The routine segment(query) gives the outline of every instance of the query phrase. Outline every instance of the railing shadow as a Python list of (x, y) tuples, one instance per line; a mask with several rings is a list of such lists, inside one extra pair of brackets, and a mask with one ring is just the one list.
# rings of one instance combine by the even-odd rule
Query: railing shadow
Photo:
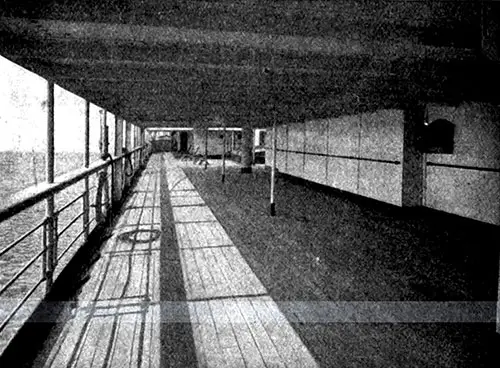
[[(142, 364), (141, 360), (144, 343), (154, 341), (151, 337), (152, 329), (147, 330), (148, 325), (152, 326), (155, 319), (154, 310), (159, 309), (158, 302), (153, 302), (156, 292), (152, 284), (157, 277), (152, 276), (153, 272), (158, 272), (159, 266), (153, 260), (159, 250), (158, 240), (160, 232), (152, 214), (149, 221), (145, 223), (143, 213), (159, 211), (159, 191), (151, 198), (146, 195), (136, 195), (140, 193), (147, 194), (158, 186), (156, 172), (145, 170), (140, 180), (133, 182), (126, 201), (117, 220), (102, 224), (89, 239), (60, 276), (52, 291), (24, 326), (16, 344), (2, 358), (12, 364), (14, 358), (17, 366), (89, 366), (122, 366), (115, 362), (117, 344), (128, 340), (138, 349), (138, 366)], [(140, 209), (140, 215), (136, 216), (129, 209)], [(30, 348), (26, 349), (23, 345), (29, 336)], [(121, 222), (121, 226), (113, 227), (113, 232), (109, 231), (109, 225), (115, 225)], [(94, 343), (88, 337), (95, 336)], [(100, 352), (91, 353), (92, 349)], [(127, 333), (132, 328), (133, 333)]]

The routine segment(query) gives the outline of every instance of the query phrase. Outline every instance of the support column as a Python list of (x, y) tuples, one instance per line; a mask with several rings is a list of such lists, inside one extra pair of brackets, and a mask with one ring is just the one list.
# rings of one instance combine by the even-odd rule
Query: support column
[(253, 140), (253, 130), (250, 126), (245, 126), (242, 130), (241, 154), (241, 173), (252, 173), (252, 162)]
[[(123, 181), (123, 160), (118, 160), (115, 164), (114, 171), (113, 202), (116, 203), (120, 201), (122, 195)], [(123, 147), (123, 119), (115, 117), (115, 150), (114, 154), (116, 158), (123, 154), (122, 145)]]
[(422, 103), (415, 103), (406, 107), (404, 111), (403, 157), (402, 168), (402, 203), (403, 207), (415, 207), (422, 206), (424, 201), (425, 166), (424, 155), (421, 151), (419, 145), (424, 124), (426, 106)]
[(208, 128), (209, 127), (205, 128), (205, 145), (204, 162), (204, 168), (206, 171), (208, 164), (208, 130), (209, 132)]
[[(110, 201), (109, 192), (108, 170), (107, 168), (99, 173), (98, 180), (96, 197), (95, 208), (95, 216), (97, 224), (101, 224), (105, 219), (108, 213), (109, 199)], [(101, 158), (105, 160), (108, 158), (109, 150), (109, 132), (107, 124), (107, 111), (102, 109), (100, 111), (100, 126), (101, 130), (100, 139), (100, 148)]]
[[(83, 213), (82, 220), (83, 218), (84, 236), (84, 241), (87, 242), (89, 237), (90, 205), (89, 182), (89, 177), (87, 176), (84, 180), (84, 184), (83, 209)], [(90, 158), (90, 103), (87, 101), (85, 101), (85, 132), (84, 155), (84, 164), (85, 168), (89, 168)]]
[(126, 121), (125, 132), (125, 146), (129, 152), (132, 149), (131, 144), (131, 130), (132, 128), (131, 123), (127, 122)]
[[(52, 286), (54, 269), (56, 265), (57, 251), (56, 253), (57, 241), (57, 227), (54, 215), (55, 210), (54, 195), (51, 195), (46, 201), (46, 214), (47, 224), (45, 230), (46, 247), (45, 260), (45, 265), (44, 269), (46, 280), (46, 291), (48, 292)], [(46, 179), (49, 184), (54, 183), (54, 170), (55, 158), (54, 137), (55, 133), (54, 114), (54, 85), (52, 82), (48, 82), (47, 97), (47, 139), (46, 162)]]
[(275, 186), (276, 164), (276, 148), (277, 144), (276, 129), (276, 119), (273, 119), (272, 138), (272, 159), (271, 178), (270, 209), (270, 213), (271, 217), (276, 215), (275, 204), (274, 193), (275, 195)]
[(222, 148), (222, 180), (223, 184), (225, 182), (226, 166), (225, 158), (226, 148), (226, 126), (224, 121), (223, 124), (223, 129)]
[(101, 139), (101, 143), (100, 152), (102, 157), (103, 157), (109, 153), (109, 138), (108, 134), (107, 117), (107, 111), (102, 109), (100, 111), (100, 121), (101, 133), (100, 137)]

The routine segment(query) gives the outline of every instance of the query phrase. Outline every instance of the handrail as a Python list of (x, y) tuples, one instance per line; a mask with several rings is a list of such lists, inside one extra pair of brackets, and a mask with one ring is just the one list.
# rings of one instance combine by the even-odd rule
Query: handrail
[(8, 252), (35, 232), (46, 224), (46, 219), (44, 219), (35, 226), (31, 228), (31, 229), (27, 231), (21, 236), (2, 249), (0, 249), (0, 257), (7, 253)]
[[(8, 245), (0, 250), (0, 258), (38, 230), (43, 228), (42, 249), (33, 257), (21, 266), (13, 277), (0, 287), (0, 296), (4, 294), (9, 288), (17, 282), (20, 277), (26, 273), (29, 268), (33, 267), (38, 260), (42, 259), (42, 277), (37, 281), (35, 286), (28, 291), (17, 305), (0, 324), (0, 335), (20, 308), (44, 281), (46, 285), (46, 293), (50, 292), (53, 282), (54, 272), (58, 263), (69, 251), (74, 245), (88, 230), (93, 222), (98, 222), (97, 215), (98, 211), (96, 208), (96, 216), (90, 219), (84, 215), (89, 213), (90, 203), (84, 199), (96, 185), (91, 188), (86, 188), (84, 193), (75, 197), (56, 211)], [(113, 183), (114, 177), (117, 173), (114, 164), (122, 162), (132, 156), (136, 159), (136, 172), (144, 162), (143, 158), (148, 158), (148, 143), (126, 153), (103, 162), (95, 162), (91, 167), (78, 169), (70, 173), (59, 176), (53, 184), (46, 183), (26, 189), (15, 195), (18, 199), (0, 210), (0, 223), (45, 199), (50, 198), (61, 191), (84, 179), (88, 179), (92, 174), (101, 172), (111, 166), (111, 174), (109, 178)], [(70, 241), (59, 255), (57, 253), (59, 237), (83, 218), (82, 230)], [(83, 201), (83, 211), (77, 214), (58, 232), (58, 218), (61, 213), (79, 201)], [(112, 203), (103, 203), (102, 205), (111, 208)], [(49, 234), (53, 235), (52, 242)]]
[(86, 193), (81, 193), (70, 201), (71, 202), (66, 203), (63, 207), (56, 209), (58, 210), (54, 213), (56, 214), (59, 214), (70, 207), (74, 204), (78, 202), (78, 200), (82, 198), (85, 194)]
[(19, 199), (3, 208), (0, 211), (0, 223), (16, 215), (26, 209), (47, 198), (89, 176), (99, 171), (112, 165), (116, 162), (131, 155), (135, 152), (143, 149), (147, 146), (140, 146), (120, 156), (115, 157), (104, 162), (98, 162), (87, 168), (82, 168), (67, 174), (62, 175), (56, 178), (57, 181), (52, 184), (46, 183), (35, 186), (22, 191), (16, 195)]

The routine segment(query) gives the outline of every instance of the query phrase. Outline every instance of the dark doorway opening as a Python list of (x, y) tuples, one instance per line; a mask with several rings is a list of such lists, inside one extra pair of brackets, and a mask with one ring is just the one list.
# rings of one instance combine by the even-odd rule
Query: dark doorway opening
[(188, 132), (180, 132), (180, 145), (179, 150), (182, 152), (187, 152), (188, 150)]

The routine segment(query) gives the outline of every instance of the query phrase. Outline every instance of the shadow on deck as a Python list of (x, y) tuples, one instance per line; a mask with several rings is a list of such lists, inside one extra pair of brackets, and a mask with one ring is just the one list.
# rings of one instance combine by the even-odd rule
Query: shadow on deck
[(272, 366), (297, 367), (331, 366), (344, 367), (489, 367), (498, 365), (499, 337), (494, 333), (498, 278), (497, 228), (434, 212), (406, 213), (397, 208), (280, 177), (277, 189), (277, 217), (268, 216), (269, 175), (263, 169), (242, 175), (237, 168), (228, 168), (224, 186), (220, 182), (220, 170), (215, 159), (207, 170), (188, 163), (181, 163), (182, 171), (170, 155), (154, 155), (132, 193), (111, 232), (82, 280), (75, 279), (75, 284), (82, 285), (73, 301), (65, 303), (65, 312), (58, 316), (53, 332), (35, 361), (33, 366), (60, 367)]

